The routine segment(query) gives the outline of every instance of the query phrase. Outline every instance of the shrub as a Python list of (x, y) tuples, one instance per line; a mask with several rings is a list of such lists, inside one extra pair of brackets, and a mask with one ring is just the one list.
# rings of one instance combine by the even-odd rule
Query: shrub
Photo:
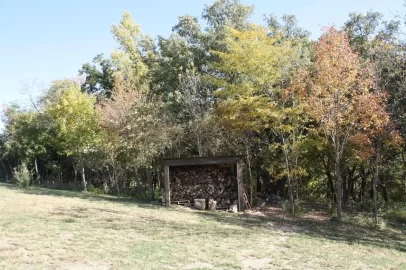
[(354, 225), (364, 227), (375, 228), (381, 230), (386, 230), (387, 228), (387, 223), (385, 219), (380, 216), (379, 216), (378, 220), (378, 224), (375, 224), (374, 221), (373, 214), (371, 213), (361, 213), (356, 215), (352, 215), (347, 213), (343, 213), (343, 217), (342, 217), (344, 222), (350, 223)]
[(343, 214), (343, 221), (348, 222), (354, 224), (358, 226), (369, 227), (374, 227), (374, 223), (372, 215), (368, 214), (359, 214), (354, 216), (352, 215)]
[(83, 190), (83, 186), (81, 182), (70, 182), (68, 183), (56, 181), (44, 181), (41, 186), (45, 188), (51, 189), (62, 190), (77, 191), (81, 191)]
[(405, 223), (406, 225), (406, 210), (404, 209), (397, 209), (395, 210), (390, 210), (388, 211), (386, 216), (390, 219), (392, 219), (402, 223)]
[(28, 169), (27, 167), (23, 162), (19, 167), (13, 174), (13, 176), (14, 182), (22, 188), (28, 188), (28, 187), (30, 184), (32, 176), (32, 174)]
[(93, 184), (89, 183), (91, 184), (88, 184), (87, 189), (87, 191), (95, 194), (104, 194), (104, 191), (100, 188), (96, 188)]
[[(296, 200), (294, 202), (294, 213), (295, 215), (299, 215), (304, 213), (304, 209), (301, 204), (300, 201)], [(283, 210), (287, 213), (290, 213), (290, 204), (289, 200), (286, 200), (282, 205)]]
[(95, 189), (94, 185), (90, 183), (87, 185), (87, 191), (89, 192), (93, 192)]

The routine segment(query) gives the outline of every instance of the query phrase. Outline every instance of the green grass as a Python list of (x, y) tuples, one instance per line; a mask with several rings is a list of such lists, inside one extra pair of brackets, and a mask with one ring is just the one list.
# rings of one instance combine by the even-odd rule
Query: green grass
[(242, 214), (202, 212), (178, 208), (167, 208), (138, 201), (94, 194), (33, 188), (26, 190), (19, 189), (12, 185), (0, 184), (0, 269), (215, 269), (406, 269), (406, 240), (405, 231), (398, 229), (377, 230), (349, 223), (337, 224), (307, 216), (293, 217), (277, 215), (257, 216)]

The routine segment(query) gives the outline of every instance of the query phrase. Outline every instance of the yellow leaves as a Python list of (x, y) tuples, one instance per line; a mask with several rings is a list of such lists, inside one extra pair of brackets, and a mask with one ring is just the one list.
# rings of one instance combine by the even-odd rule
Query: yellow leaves
[(246, 132), (252, 130), (260, 130), (264, 126), (272, 111), (272, 107), (268, 99), (264, 97), (256, 96), (248, 97), (241, 96), (236, 99), (230, 99), (220, 102), (216, 107), (216, 111), (218, 115), (222, 117), (225, 122), (225, 124), (234, 129), (238, 130), (242, 132)]
[(287, 43), (282, 46), (278, 46), (276, 38), (269, 36), (267, 29), (262, 27), (253, 25), (251, 29), (246, 31), (241, 31), (230, 28), (227, 28), (227, 36), (226, 40), (227, 48), (227, 52), (213, 51), (220, 58), (221, 62), (216, 66), (222, 73), (231, 75), (236, 78), (231, 80), (235, 83), (251, 82), (256, 91), (263, 91), (262, 87), (272, 85), (280, 79), (282, 75), (282, 69), (291, 59), (295, 52)]
[(123, 12), (123, 16), (118, 26), (113, 25), (111, 30), (115, 38), (120, 44), (120, 49), (113, 52), (111, 56), (114, 63), (118, 68), (118, 70), (115, 75), (124, 78), (130, 78), (134, 85), (139, 87), (144, 83), (148, 73), (148, 66), (144, 63), (141, 51), (141, 43), (147, 38), (142, 33), (139, 25), (135, 24), (130, 13), (126, 12)]
[(297, 50), (293, 50), (289, 43), (279, 44), (277, 37), (271, 37), (267, 29), (260, 26), (252, 25), (249, 30), (243, 31), (227, 28), (226, 33), (226, 38), (227, 52), (214, 51), (213, 53), (219, 57), (220, 61), (215, 67), (219, 72), (219, 76), (211, 80), (220, 88), (215, 93), (218, 98), (217, 112), (228, 125), (241, 131), (258, 130), (268, 126), (277, 104), (270, 97), (278, 92), (284, 73), (289, 70), (292, 59), (296, 56)]
[(65, 90), (59, 98), (53, 103), (47, 102), (45, 112), (49, 117), (55, 123), (57, 131), (57, 138), (55, 138), (61, 151), (67, 154), (78, 154), (95, 141), (97, 128), (96, 113), (94, 108), (95, 98), (89, 97), (86, 93), (82, 93), (79, 85), (74, 85)]

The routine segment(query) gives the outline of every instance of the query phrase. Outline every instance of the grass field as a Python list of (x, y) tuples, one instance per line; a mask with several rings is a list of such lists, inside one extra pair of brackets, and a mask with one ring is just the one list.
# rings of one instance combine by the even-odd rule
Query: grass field
[(280, 214), (264, 216), (260, 214), (237, 214), (204, 212), (178, 208), (167, 208), (126, 199), (82, 193), (34, 188), (26, 190), (21, 190), (12, 185), (0, 184), (0, 269), (327, 269), (406, 269), (406, 235), (403, 229), (394, 229), (378, 230), (351, 224), (335, 224), (325, 219), (309, 215), (293, 218)]

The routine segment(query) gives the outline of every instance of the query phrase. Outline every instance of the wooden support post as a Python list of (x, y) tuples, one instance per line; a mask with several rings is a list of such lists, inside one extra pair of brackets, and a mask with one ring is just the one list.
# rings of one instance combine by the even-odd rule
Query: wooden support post
[(243, 193), (244, 192), (243, 179), (243, 164), (240, 160), (237, 164), (237, 175), (238, 193), (238, 203), (239, 211), (244, 211), (244, 205), (245, 205)]
[(166, 206), (170, 206), (171, 202), (170, 201), (170, 183), (169, 170), (169, 166), (167, 165), (165, 166), (164, 167), (164, 180), (165, 198), (165, 202)]

